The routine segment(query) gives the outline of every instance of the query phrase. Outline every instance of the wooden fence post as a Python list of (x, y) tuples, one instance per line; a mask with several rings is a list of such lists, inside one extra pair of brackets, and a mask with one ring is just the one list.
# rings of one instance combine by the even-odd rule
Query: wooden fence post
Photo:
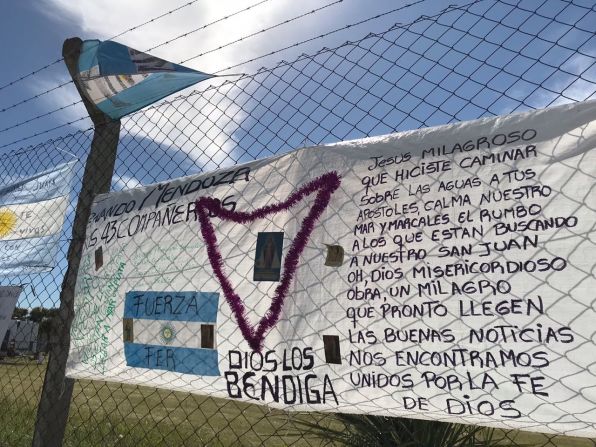
[(64, 41), (62, 53), (68, 70), (94, 124), (94, 134), (89, 154), (86, 163), (72, 228), (72, 238), (68, 252), (68, 266), (61, 288), (59, 314), (53, 325), (50, 341), (51, 349), (42, 392), (38, 409), (33, 441), (33, 447), (60, 447), (63, 441), (73, 389), (74, 381), (64, 376), (70, 343), (70, 329), (74, 314), (74, 292), (93, 198), (98, 194), (109, 192), (116, 158), (120, 127), (120, 120), (114, 121), (98, 109), (86, 97), (79, 82), (78, 58), (81, 52), (82, 42), (81, 38), (71, 38)]

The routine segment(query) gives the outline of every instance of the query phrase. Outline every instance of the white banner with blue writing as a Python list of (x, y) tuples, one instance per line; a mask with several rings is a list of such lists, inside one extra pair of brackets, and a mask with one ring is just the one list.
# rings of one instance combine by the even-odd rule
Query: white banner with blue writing
[(55, 264), (59, 238), (68, 206), (75, 160), (61, 165), (54, 168), (20, 180), (8, 185), (0, 187), (0, 275), (15, 275), (49, 271)]

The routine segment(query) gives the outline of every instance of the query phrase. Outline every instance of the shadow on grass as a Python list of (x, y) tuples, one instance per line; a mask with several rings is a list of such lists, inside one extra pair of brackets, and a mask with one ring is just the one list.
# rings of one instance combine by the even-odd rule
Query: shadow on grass
[[(348, 433), (349, 415), (310, 413), (290, 413), (240, 402), (152, 388), (105, 382), (85, 381), (76, 381), (64, 443), (65, 447), (99, 447), (210, 446), (268, 446), (319, 447), (337, 445), (351, 445), (344, 440), (328, 438), (329, 431)], [(0, 447), (27, 447), (31, 445), (38, 403), (45, 373), (45, 365), (18, 362), (17, 365), (0, 364)], [(493, 437), (500, 440), (499, 446), (516, 447), (522, 445), (557, 447), (594, 447), (596, 443), (588, 438), (569, 438), (513, 431), (494, 430)], [(383, 438), (388, 441), (382, 446), (403, 447), (409, 446), (396, 438), (383, 433)], [(381, 432), (386, 431), (386, 422), (381, 421)], [(315, 426), (323, 427), (323, 431), (316, 430)], [(367, 446), (380, 445), (368, 442)]]

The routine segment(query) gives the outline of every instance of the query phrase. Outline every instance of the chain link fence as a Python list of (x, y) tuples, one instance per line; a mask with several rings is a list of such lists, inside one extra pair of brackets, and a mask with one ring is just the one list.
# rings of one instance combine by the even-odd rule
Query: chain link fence
[[(550, 0), (540, 1), (486, 0), (448, 8), (433, 17), (423, 16), (409, 24), (396, 24), (389, 29), (288, 61), (169, 99), (123, 119), (111, 190), (121, 190), (242, 163), (287, 152), (297, 148), (534, 109), (596, 98), (596, 11), (593, 1)], [(74, 385), (64, 446), (221, 445), (281, 445), (304, 446), (334, 445), (309, 427), (314, 424), (334, 430), (350, 431), (349, 420), (332, 414), (298, 414), (250, 404), (140, 386), (78, 379)], [(94, 135), (91, 128), (0, 155), (0, 183), (5, 184), (78, 157), (76, 180), (59, 245), (58, 263), (51, 272), (4, 279), (3, 284), (24, 284), (18, 308), (58, 309), (84, 164)], [(47, 360), (35, 354), (64, 348), (64, 341), (54, 337), (68, 315), (47, 311), (30, 312), (19, 317), (38, 323), (38, 335), (21, 338), (35, 343), (20, 347), (16, 356), (5, 357), (0, 364), (0, 446), (26, 446), (32, 443), (39, 400), (46, 374)], [(502, 446), (519, 447), (529, 445), (544, 447), (596, 446), (596, 440), (498, 430), (492, 433)], [(74, 283), (63, 285), (74, 290)]]

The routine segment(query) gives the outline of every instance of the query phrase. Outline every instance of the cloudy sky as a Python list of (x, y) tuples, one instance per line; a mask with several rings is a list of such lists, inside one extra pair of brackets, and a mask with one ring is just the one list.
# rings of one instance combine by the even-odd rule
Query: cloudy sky
[[(254, 74), (260, 67), (271, 67), (281, 60), (292, 60), (302, 53), (314, 53), (324, 47), (333, 47), (350, 40), (358, 40), (369, 33), (384, 31), (397, 22), (408, 23), (423, 14), (435, 14), (447, 6), (447, 2), (435, 0), (377, 0), (373, 2), (362, 0), (252, 0), (240, 1), (192, 0), (165, 2), (156, 0), (132, 1), (110, 0), (30, 0), (3, 4), (0, 53), (3, 61), (0, 73), (0, 147), (0, 152), (10, 152), (89, 128), (91, 124), (72, 84), (55, 88), (70, 79), (62, 61), (34, 75), (8, 85), (22, 76), (60, 59), (63, 39), (76, 36), (86, 39), (113, 39), (139, 50), (207, 72)], [(172, 109), (139, 115), (135, 120), (123, 120), (123, 142), (127, 147), (119, 152), (126, 161), (118, 164), (112, 188), (120, 189), (183, 175), (202, 169), (214, 169), (213, 161), (220, 163), (233, 148), (226, 134), (218, 131), (218, 127), (234, 126), (248, 117), (225, 97), (243, 86), (235, 86), (219, 90), (218, 105), (228, 112), (223, 116), (199, 98), (193, 109), (180, 111)], [(22, 278), (11, 278), (11, 282), (32, 283), (35, 291), (26, 289), (19, 304), (28, 307), (40, 304), (50, 307), (57, 302), (62, 275), (66, 267), (65, 257), (76, 198), (74, 194), (61, 241), (58, 266), (51, 273)], [(22, 175), (45, 169), (70, 156), (55, 151), (73, 149), (50, 143), (21, 156), (3, 159), (2, 182), (10, 181), (17, 171)], [(176, 141), (173, 136), (173, 123), (183, 115), (195, 123), (196, 129)], [(398, 8), (399, 10), (357, 26), (318, 39), (318, 36)], [(163, 160), (150, 158), (155, 152), (168, 156), (168, 170), (162, 170)], [(77, 143), (81, 152), (90, 144), (89, 133)], [(203, 122), (197, 111), (208, 106), (210, 119)], [(285, 50), (281, 49), (306, 40), (311, 41)], [(78, 164), (79, 177), (84, 164)], [(235, 123), (227, 117), (233, 114)], [(226, 164), (235, 162), (229, 157)]]
[[(30, 0), (19, 2), (6, 2), (3, 6), (3, 15), (0, 36), (5, 44), (0, 47), (3, 62), (0, 77), (1, 87), (26, 74), (60, 58), (62, 43), (65, 38), (76, 36), (86, 39), (108, 39), (117, 35), (115, 40), (142, 51), (150, 50), (152, 54), (203, 71), (228, 73), (249, 72), (281, 60), (288, 60), (303, 52), (310, 52), (385, 29), (395, 22), (408, 22), (422, 14), (432, 15), (448, 5), (442, 0), (411, 1), (381, 0), (372, 1), (356, 0), (277, 0), (225, 1), (205, 0), (166, 2), (155, 0), (140, 1), (98, 0)], [(80, 99), (72, 85), (57, 89), (15, 107), (10, 107), (69, 80), (66, 70), (61, 62), (0, 91), (0, 109), (10, 108), (0, 114), (0, 146), (28, 138), (1, 149), (13, 149), (90, 126), (89, 120), (82, 120), (35, 138), (26, 137), (81, 118), (86, 114), (81, 105), (71, 105)], [(248, 63), (243, 62), (296, 43), (408, 4), (414, 5), (361, 25)], [(63, 107), (59, 112), (18, 125), (22, 122)]]
[[(596, 39), (590, 30), (596, 18), (592, 0), (476, 0), (299, 0), (193, 0), (165, 2), (156, 0), (29, 0), (4, 2), (0, 29), (2, 64), (0, 75), (0, 154), (90, 128), (91, 124), (72, 84), (56, 88), (70, 80), (62, 61), (11, 85), (19, 77), (60, 59), (63, 40), (69, 37), (114, 40), (171, 61), (211, 73), (257, 73), (260, 67), (273, 67), (280, 61), (292, 61), (302, 53), (311, 54), (355, 40), (359, 45), (345, 45), (334, 54), (341, 66), (321, 55), (311, 71), (307, 64), (291, 64), (307, 72), (277, 70), (283, 81), (278, 84), (276, 76), (256, 75), (169, 106), (165, 104), (124, 119), (113, 189), (129, 188), (263, 157), (317, 142), (329, 142), (507, 113), (596, 97)], [(90, 143), (91, 132), (47, 144), (16, 157), (3, 157), (0, 182), (48, 168), (70, 156), (57, 152), (58, 148), (77, 150), (82, 158)], [(22, 280), (36, 284), (37, 295), (22, 298), (29, 303), (56, 302), (67, 249), (77, 184), (63, 235), (59, 265), (52, 273)], [(362, 39), (370, 33), (382, 33), (396, 23), (408, 24), (422, 15), (434, 16), (450, 4), (469, 5), (472, 15), (461, 11), (442, 15), (439, 21), (423, 20), (417, 29), (395, 29), (385, 39)], [(208, 80), (196, 87), (201, 91), (218, 80)], [(378, 18), (344, 29), (348, 25), (383, 14)], [(371, 64), (368, 72), (353, 63)], [(64, 140), (74, 144), (63, 148)]]
[[(422, 15), (432, 16), (450, 4), (463, 5), (473, 1), (453, 0), (305, 0), (299, 2), (290, 0), (192, 0), (165, 2), (157, 0), (135, 1), (107, 0), (28, 0), (4, 3), (0, 36), (5, 44), (0, 47), (3, 62), (0, 74), (0, 152), (19, 148), (91, 126), (72, 83), (60, 88), (54, 88), (70, 79), (61, 61), (31, 77), (7, 86), (13, 81), (60, 58), (64, 38), (79, 36), (84, 39), (107, 39), (111, 38), (139, 50), (210, 73), (253, 73), (261, 67), (269, 67), (282, 60), (291, 60), (301, 53), (312, 53), (324, 47), (332, 47), (349, 40), (357, 40), (369, 33), (382, 31), (397, 23), (408, 23)], [(580, 18), (569, 13), (570, 7), (564, 0), (543, 1), (539, 12), (543, 15), (559, 14), (564, 24)], [(395, 9), (400, 9), (357, 26), (319, 38), (317, 36)], [(522, 17), (527, 5), (536, 8), (536, 3), (507, 1), (500, 7), (505, 11), (518, 3), (523, 7), (511, 16)], [(590, 61), (575, 59), (572, 71), (581, 71)], [(288, 49), (282, 49), (305, 40), (310, 41)], [(588, 0), (582, 0), (576, 5), (589, 4)], [(540, 22), (533, 26), (539, 33)], [(479, 5), (492, 2), (479, 0)], [(516, 27), (515, 18), (508, 17)], [(581, 13), (585, 8), (575, 7)], [(59, 126), (54, 132), (46, 131)], [(274, 55), (262, 57), (273, 51)]]

